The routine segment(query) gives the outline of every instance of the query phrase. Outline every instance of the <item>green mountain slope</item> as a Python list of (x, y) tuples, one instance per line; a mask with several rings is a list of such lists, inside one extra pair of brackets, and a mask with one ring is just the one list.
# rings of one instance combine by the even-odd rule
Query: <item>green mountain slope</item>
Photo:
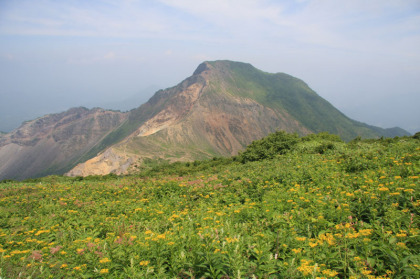
[(239, 62), (223, 61), (208, 62), (209, 64), (222, 73), (229, 73), (224, 80), (224, 86), (228, 85), (228, 89), (229, 93), (239, 96), (253, 99), (266, 106), (278, 110), (285, 110), (308, 129), (315, 133), (325, 131), (339, 135), (345, 140), (349, 140), (359, 136), (368, 138), (384, 136), (388, 137), (408, 135), (410, 134), (399, 128), (390, 130), (372, 126), (350, 119), (317, 94), (305, 83), (301, 80), (289, 75), (282, 73), (278, 73), (274, 74), (261, 71), (249, 64)]

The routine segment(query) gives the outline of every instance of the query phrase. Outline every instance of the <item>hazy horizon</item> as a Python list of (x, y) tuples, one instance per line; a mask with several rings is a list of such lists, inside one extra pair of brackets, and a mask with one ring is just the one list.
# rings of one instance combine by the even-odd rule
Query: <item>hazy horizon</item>
[(138, 0), (70, 1), (35, 0), (12, 1), (0, 1), (0, 131), (10, 131), (24, 121), (77, 106), (132, 109), (149, 100), (156, 90), (174, 86), (192, 74), (196, 67), (203, 61), (225, 59), (250, 63), (258, 69), (272, 73), (283, 72), (301, 79), (322, 97), (352, 119), (385, 128), (398, 126), (412, 133), (420, 130), (420, 13), (420, 2), (415, 0), (365, 1), (304, 0), (286, 1), (240, 0), (222, 1), (163, 0), (149, 1)]

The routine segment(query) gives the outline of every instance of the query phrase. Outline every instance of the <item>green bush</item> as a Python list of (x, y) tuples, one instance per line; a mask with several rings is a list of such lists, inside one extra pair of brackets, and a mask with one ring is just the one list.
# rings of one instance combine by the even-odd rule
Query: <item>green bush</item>
[(299, 137), (296, 133), (292, 134), (289, 134), (283, 131), (277, 131), (260, 140), (253, 141), (246, 149), (245, 151), (241, 153), (238, 157), (239, 161), (243, 163), (251, 161), (258, 161), (273, 158), (277, 155), (285, 154), (295, 146), (299, 141)]

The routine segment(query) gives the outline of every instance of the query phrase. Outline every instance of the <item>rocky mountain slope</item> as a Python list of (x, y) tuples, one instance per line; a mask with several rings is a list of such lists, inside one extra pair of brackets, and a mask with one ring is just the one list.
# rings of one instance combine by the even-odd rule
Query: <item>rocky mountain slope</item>
[(81, 107), (71, 109), (63, 113), (47, 115), (34, 120), (25, 122), (17, 129), (0, 137), (0, 179), (21, 179), (31, 177), (36, 177), (51, 174), (63, 173), (75, 166), (84, 153), (91, 149), (105, 136), (111, 131), (119, 126), (128, 117), (127, 113), (103, 110), (98, 108), (90, 110)]
[(312, 90), (302, 81), (289, 75), (281, 73), (274, 74), (261, 71), (249, 64), (229, 61), (213, 61), (200, 64), (193, 75), (174, 87), (159, 91), (147, 102), (136, 109), (126, 113), (98, 109), (75, 108), (59, 114), (52, 114), (25, 123), (17, 129), (7, 134), (0, 134), (0, 179), (21, 179), (52, 174), (66, 174), (72, 176), (101, 175), (111, 173), (119, 174), (134, 171), (147, 160), (160, 159), (172, 161), (182, 161), (209, 158), (215, 156), (235, 155), (254, 140), (259, 139), (272, 132), (279, 130), (298, 133), (302, 135), (324, 131), (340, 135), (345, 141), (357, 137), (401, 136), (409, 134), (400, 128), (384, 129), (364, 124), (348, 118)]
[(340, 135), (344, 139), (351, 139), (357, 136), (368, 137), (393, 136), (408, 134), (399, 128), (388, 130), (367, 125), (350, 119), (343, 114), (309, 88), (303, 81), (283, 73), (273, 74), (263, 72), (246, 63), (226, 61), (203, 62), (196, 70), (193, 75), (174, 87), (158, 91), (146, 104), (131, 112), (128, 120), (119, 128), (113, 132), (111, 141), (116, 143), (86, 162), (78, 165), (67, 174), (72, 176), (114, 173), (126, 173), (142, 163), (145, 158), (154, 159), (162, 158), (171, 161), (202, 159), (218, 155), (235, 155), (251, 142), (277, 130), (296, 132), (302, 135), (324, 131)]

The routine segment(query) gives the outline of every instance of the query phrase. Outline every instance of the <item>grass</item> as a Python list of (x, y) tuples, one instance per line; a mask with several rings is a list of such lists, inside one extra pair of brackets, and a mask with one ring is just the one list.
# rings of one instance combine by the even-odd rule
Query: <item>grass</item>
[[(378, 140), (356, 140), (346, 143), (324, 135), (301, 138), (278, 155), (249, 161), (239, 157), (160, 165), (152, 161), (148, 170), (136, 175), (79, 178), (49, 177), (21, 182), (9, 181), (0, 184), (0, 278), (416, 278), (420, 278), (419, 235), (419, 195), (420, 147), (419, 140), (410, 137)], [(252, 154), (252, 148), (259, 148), (258, 141), (243, 153)]]

